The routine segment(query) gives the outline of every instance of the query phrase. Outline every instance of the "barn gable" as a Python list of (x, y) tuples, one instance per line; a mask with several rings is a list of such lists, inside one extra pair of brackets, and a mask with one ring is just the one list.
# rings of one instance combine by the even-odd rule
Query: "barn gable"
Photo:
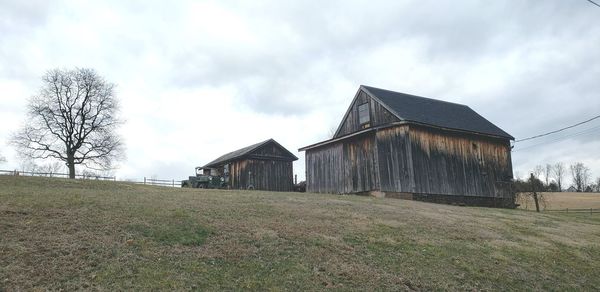
[(267, 159), (272, 160), (293, 161), (298, 160), (298, 158), (273, 139), (269, 139), (225, 154), (205, 165), (204, 168), (214, 168), (232, 161), (246, 158), (255, 159)]
[(337, 138), (369, 128), (382, 126), (400, 121), (442, 128), (469, 132), (514, 140), (513, 137), (465, 105), (433, 99), (361, 85), (339, 126), (333, 138)]
[(362, 130), (387, 124), (401, 121), (398, 117), (386, 108), (384, 104), (381, 103), (370, 94), (361, 86), (357, 92), (335, 133), (333, 138), (338, 138)]

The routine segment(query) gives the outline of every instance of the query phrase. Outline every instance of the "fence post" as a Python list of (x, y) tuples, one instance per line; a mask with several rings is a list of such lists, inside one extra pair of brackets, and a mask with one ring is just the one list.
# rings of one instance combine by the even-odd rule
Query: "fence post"
[(146, 177), (144, 177), (144, 186), (146, 183)]
[(175, 187), (175, 183), (173, 178), (172, 181), (172, 187)]

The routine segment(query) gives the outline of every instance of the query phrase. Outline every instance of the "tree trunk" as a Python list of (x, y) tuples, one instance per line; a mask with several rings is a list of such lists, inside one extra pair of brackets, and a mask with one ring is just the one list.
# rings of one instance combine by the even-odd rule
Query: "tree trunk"
[(538, 199), (537, 193), (536, 191), (534, 175), (532, 173), (530, 177), (530, 178), (533, 195), (534, 200), (537, 212), (540, 212), (539, 204)]
[(67, 156), (67, 164), (69, 171), (69, 178), (71, 179), (75, 179), (75, 167), (74, 158), (73, 156), (69, 156), (68, 158)]

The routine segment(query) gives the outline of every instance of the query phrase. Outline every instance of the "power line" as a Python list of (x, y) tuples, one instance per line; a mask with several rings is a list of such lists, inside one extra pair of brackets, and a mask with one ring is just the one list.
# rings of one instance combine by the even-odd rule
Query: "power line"
[(555, 139), (540, 143), (513, 150), (511, 151), (514, 152), (520, 151), (524, 150), (542, 145), (550, 144), (564, 140), (568, 138), (590, 134), (594, 133), (595, 132), (600, 129), (600, 125), (578, 132), (574, 133), (561, 137)]
[(514, 141), (515, 143), (533, 139), (538, 138), (545, 136), (563, 131), (580, 125), (587, 123), (596, 119), (600, 118), (600, 115), (599, 115), (589, 119), (570, 126), (569, 126), (556, 130), (541, 134), (525, 138), (516, 140)]
[(600, 7), (600, 5), (597, 3), (591, 0), (586, 0), (589, 2), (599, 7)]

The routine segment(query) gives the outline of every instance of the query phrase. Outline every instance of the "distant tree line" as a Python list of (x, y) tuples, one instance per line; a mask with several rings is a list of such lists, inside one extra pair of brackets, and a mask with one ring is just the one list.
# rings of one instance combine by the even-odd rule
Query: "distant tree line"
[[(533, 190), (544, 192), (561, 192), (570, 189), (577, 192), (600, 192), (600, 176), (593, 180), (590, 169), (584, 163), (578, 162), (572, 164), (567, 168), (564, 163), (559, 162), (554, 164), (536, 165), (531, 172), (532, 175), (525, 179), (517, 177), (515, 181), (515, 187), (518, 192), (529, 192)], [(573, 183), (567, 188), (565, 185), (565, 180), (569, 175)]]

